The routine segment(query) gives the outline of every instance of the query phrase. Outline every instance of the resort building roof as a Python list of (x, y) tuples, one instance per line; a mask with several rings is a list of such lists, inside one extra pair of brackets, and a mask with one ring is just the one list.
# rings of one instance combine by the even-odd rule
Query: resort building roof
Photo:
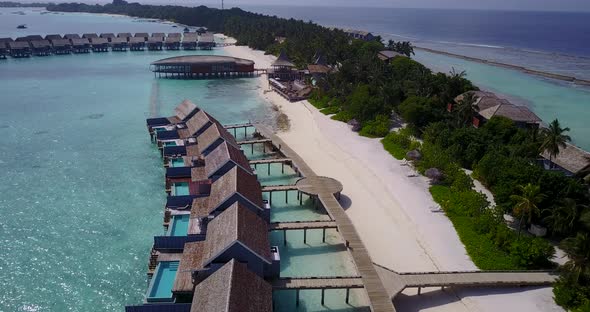
[(92, 44), (93, 46), (102, 45), (106, 45), (108, 44), (108, 40), (109, 39), (100, 37), (98, 38), (93, 38), (92, 40)]
[(79, 34), (65, 34), (64, 37), (66, 39), (78, 39), (80, 38)]
[(182, 34), (180, 33), (169, 33), (168, 36), (170, 38), (181, 38), (182, 36)]
[(90, 45), (90, 42), (88, 38), (73, 38), (75, 39), (71, 39), (72, 45), (76, 46), (85, 45)]
[(155, 37), (166, 37), (166, 34), (164, 33), (152, 33), (152, 35), (150, 36)]
[(378, 53), (378, 58), (382, 60), (383, 61), (389, 61), (397, 57), (403, 56), (405, 56), (397, 52), (389, 50), (383, 50)]
[(209, 148), (211, 147), (221, 139), (237, 147), (239, 147), (234, 137), (220, 124), (215, 120), (212, 125), (207, 128), (204, 132), (197, 137), (198, 143), (200, 147), (201, 151), (205, 152)]
[(184, 120), (193, 114), (195, 110), (198, 110), (198, 108), (194, 103), (189, 100), (185, 99), (174, 109), (175, 116), (179, 121), (183, 121)]
[(186, 121), (186, 128), (178, 130), (180, 138), (188, 138), (188, 137), (201, 134), (207, 126), (211, 125), (215, 120), (215, 119), (208, 114), (204, 110), (200, 110)]
[(216, 148), (205, 157), (205, 171), (208, 177), (210, 178), (223, 167), (228, 163), (232, 163), (240, 167), (245, 171), (253, 175), (253, 173), (248, 160), (244, 154), (241, 149), (227, 143), (228, 142), (224, 142)]
[(311, 64), (307, 66), (310, 73), (311, 74), (326, 74), (330, 72), (330, 68), (328, 66), (324, 65), (319, 65)]
[(43, 48), (48, 48), (52, 46), (48, 40), (34, 40), (36, 41), (31, 41), (31, 46), (36, 49)]
[(202, 282), (196, 286), (193, 298), (191, 312), (268, 312), (272, 311), (272, 286), (263, 279), (249, 270), (245, 264), (240, 263), (235, 260), (232, 260)]
[[(572, 173), (572, 174), (576, 174), (583, 169), (589, 165), (590, 157), (590, 153), (572, 144), (567, 143), (565, 148), (560, 148), (559, 154), (555, 157), (551, 158), (551, 161), (560, 167)], [(550, 156), (548, 152), (545, 152), (541, 155), (546, 159), (550, 159)]]
[(26, 49), (30, 49), (30, 46), (28, 42), (24, 41), (15, 41), (13, 42), (8, 42), (8, 45), (11, 50)]
[(45, 38), (46, 40), (50, 40), (50, 41), (64, 38), (61, 35), (57, 34), (48, 34), (50, 35), (46, 35)]
[(508, 100), (499, 98), (494, 93), (481, 91), (471, 91), (455, 97), (455, 102), (458, 103), (462, 100), (467, 93), (472, 93), (476, 99), (475, 105), (478, 107), (478, 114), (482, 117), (488, 120), (495, 116), (500, 116), (508, 118), (518, 123), (535, 124), (541, 123), (541, 119), (525, 106), (520, 106), (512, 104)]
[(71, 44), (71, 42), (67, 39), (53, 39), (51, 42), (54, 47), (61, 47), (70, 46)]
[(228, 200), (232, 199), (233, 195), (238, 194), (244, 199), (254, 205), (259, 209), (262, 209), (263, 205), (261, 187), (256, 177), (240, 167), (235, 166), (211, 184), (211, 192), (209, 198), (208, 214), (215, 212), (219, 207), (228, 204)]
[(284, 50), (283, 49), (280, 53), (280, 54), (276, 60), (271, 64), (271, 66), (276, 67), (295, 67), (295, 66), (290, 60), (286, 54)]
[(164, 37), (159, 37), (153, 36), (148, 38), (148, 43), (160, 43), (160, 44), (164, 41)]
[(128, 38), (133, 37), (131, 33), (119, 33), (118, 32), (117, 37), (122, 38)]
[(152, 63), (152, 65), (221, 65), (225, 64), (232, 63), (236, 65), (243, 65), (250, 66), (255, 65), (253, 61), (244, 59), (225, 56), (211, 55), (192, 55), (190, 56), (185, 56), (173, 57), (160, 60)]
[(126, 44), (127, 42), (127, 38), (121, 37), (115, 37), (111, 38), (111, 43), (114, 44)]
[(114, 38), (116, 37), (114, 33), (101, 33), (100, 36), (102, 38)]
[(166, 36), (165, 42), (168, 43), (180, 43), (180, 39), (182, 38), (178, 37), (172, 37), (168, 36), (167, 38)]
[(85, 38), (92, 39), (100, 37), (95, 33), (86, 33), (82, 35), (82, 38)]
[(208, 226), (206, 239), (205, 258), (204, 266), (208, 265), (212, 262), (225, 251), (235, 244), (240, 244), (255, 254), (261, 259), (270, 264), (272, 260), (271, 259), (270, 247), (267, 223), (250, 210), (238, 203), (234, 203), (222, 213), (211, 221)]
[(206, 245), (206, 241), (199, 241), (195, 242), (185, 243), (184, 248), (177, 272), (177, 273), (172, 290), (174, 292), (190, 292), (193, 288), (193, 284), (192, 271), (195, 270), (202, 269), (203, 258)]

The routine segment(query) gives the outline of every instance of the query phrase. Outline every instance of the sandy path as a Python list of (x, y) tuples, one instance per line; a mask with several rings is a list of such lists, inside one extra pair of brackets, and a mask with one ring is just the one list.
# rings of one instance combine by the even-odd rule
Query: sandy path
[[(400, 272), (412, 271), (475, 270), (475, 266), (470, 260), (451, 223), (444, 214), (431, 212), (430, 207), (436, 206), (428, 191), (428, 180), (423, 177), (414, 178), (406, 177), (410, 170), (388, 154), (378, 140), (361, 137), (351, 131), (346, 124), (334, 121), (322, 114), (307, 102), (289, 103), (275, 93), (262, 93), (268, 87), (266, 81), (261, 77), (261, 96), (270, 102), (279, 106), (292, 122), (290, 131), (277, 134), (299, 154), (316, 173), (338, 179), (344, 186), (342, 203), (375, 262)], [(438, 289), (423, 290), (423, 296), (416, 296), (414, 290), (408, 290), (396, 299), (396, 307), (402, 311), (544, 311), (562, 311), (553, 302), (551, 288), (527, 289), (489, 289), (442, 291)], [(274, 57), (243, 47), (228, 47), (224, 49), (228, 55), (254, 60), (257, 68), (268, 68)]]

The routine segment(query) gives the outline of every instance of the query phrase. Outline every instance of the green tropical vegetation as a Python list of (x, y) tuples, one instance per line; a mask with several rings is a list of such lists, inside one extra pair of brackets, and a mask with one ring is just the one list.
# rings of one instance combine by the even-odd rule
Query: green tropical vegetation
[[(398, 42), (382, 43), (379, 37), (374, 41), (352, 40), (341, 31), (326, 28), (310, 22), (266, 16), (237, 9), (221, 10), (202, 7), (159, 6), (143, 5), (119, 0), (115, 3), (106, 5), (66, 4), (50, 5), (47, 9), (56, 11), (127, 14), (134, 17), (165, 19), (192, 26), (203, 26), (236, 38), (238, 44), (276, 54), (283, 49), (298, 67), (302, 68), (313, 61), (313, 57), (319, 50), (335, 70), (319, 81), (309, 101), (334, 119), (357, 125), (362, 135), (382, 138), (383, 147), (396, 158), (403, 158), (408, 151), (418, 149), (422, 156), (413, 163), (421, 173), (440, 171), (441, 176), (431, 188), (432, 195), (453, 223), (471, 258), (481, 269), (531, 269), (550, 268), (554, 249), (545, 239), (537, 238), (519, 230), (530, 224), (546, 226), (551, 239), (559, 241), (569, 260), (554, 290), (556, 302), (570, 310), (587, 311), (590, 306), (589, 239), (590, 226), (589, 189), (585, 179), (590, 173), (590, 165), (577, 177), (568, 177), (556, 170), (546, 170), (537, 163), (540, 152), (547, 152), (552, 159), (558, 156), (560, 147), (570, 140), (567, 131), (556, 119), (544, 130), (520, 128), (507, 118), (494, 117), (479, 128), (471, 127), (471, 121), (477, 112), (474, 98), (468, 94), (455, 104), (455, 97), (477, 88), (465, 77), (465, 72), (435, 73), (412, 59), (413, 49), (410, 43)], [(473, 170), (473, 175), (493, 192), (496, 206), (491, 206), (483, 195), (473, 190), (473, 181), (462, 168)], [(390, 62), (384, 63), (377, 56), (382, 49), (389, 49), (407, 56), (393, 58)], [(392, 114), (401, 116), (408, 129), (390, 133)], [(517, 231), (510, 229), (502, 218), (505, 213), (514, 213), (519, 222)], [(447, 109), (454, 102), (452, 113)]]

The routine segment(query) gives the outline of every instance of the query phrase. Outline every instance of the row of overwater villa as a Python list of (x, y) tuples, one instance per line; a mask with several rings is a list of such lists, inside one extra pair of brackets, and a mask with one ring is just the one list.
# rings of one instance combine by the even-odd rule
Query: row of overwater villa
[(150, 51), (173, 50), (194, 50), (198, 49), (209, 50), (217, 45), (213, 34), (203, 30), (196, 32), (172, 33), (167, 34), (163, 33), (133, 33), (104, 33), (98, 34), (94, 33), (78, 34), (49, 34), (44, 37), (40, 35), (32, 35), (15, 38), (0, 38), (0, 58), (12, 57), (19, 58), (34, 56), (48, 56), (53, 54), (57, 55), (87, 53), (93, 52), (98, 53), (111, 51), (115, 52), (134, 51), (142, 51), (146, 49)]
[[(214, 118), (188, 100), (176, 107), (174, 117), (148, 119), (147, 124), (151, 138), (161, 152), (166, 170), (165, 189), (168, 195), (164, 211), (164, 235), (155, 236), (148, 266), (148, 287), (143, 304), (126, 307), (126, 311), (287, 311), (301, 309), (314, 311), (336, 309), (344, 311), (368, 309), (361, 280), (352, 259), (348, 253), (334, 223), (321, 207), (298, 189), (296, 185), (301, 179), (291, 160), (284, 157), (271, 140), (261, 136), (251, 124), (224, 126)], [(240, 146), (249, 146), (244, 152)], [(279, 251), (283, 252), (282, 260)]]

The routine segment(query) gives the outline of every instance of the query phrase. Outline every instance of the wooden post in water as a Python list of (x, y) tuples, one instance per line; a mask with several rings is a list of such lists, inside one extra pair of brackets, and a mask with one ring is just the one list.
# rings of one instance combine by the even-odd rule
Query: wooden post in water
[(350, 290), (350, 288), (346, 288), (346, 301), (344, 301), (348, 304), (349, 304)]
[(304, 229), (304, 244), (306, 244), (307, 238), (307, 229)]
[(323, 228), (323, 233), (322, 242), (325, 243), (326, 239), (326, 228)]
[(324, 306), (325, 298), (325, 289), (321, 289), (321, 305)]
[(286, 230), (283, 230), (283, 234), (284, 246), (287, 246), (287, 243)]
[(298, 289), (296, 289), (296, 305), (298, 308), (300, 301), (300, 290)]

